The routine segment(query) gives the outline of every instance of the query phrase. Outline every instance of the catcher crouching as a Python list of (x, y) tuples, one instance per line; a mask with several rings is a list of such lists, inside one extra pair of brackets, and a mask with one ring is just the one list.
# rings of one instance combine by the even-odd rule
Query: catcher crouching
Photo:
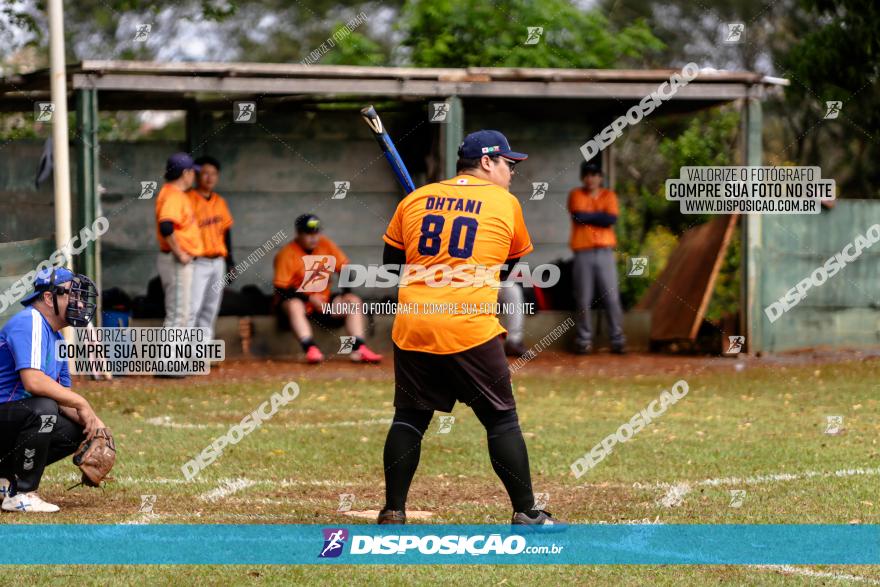
[(57, 512), (59, 507), (40, 499), (37, 491), (46, 466), (75, 453), (74, 462), (83, 470), (83, 484), (95, 486), (107, 475), (115, 460), (115, 448), (109, 431), (85, 398), (71, 390), (71, 380), (67, 363), (55, 357), (55, 342), (63, 339), (60, 330), (67, 326), (86, 327), (95, 314), (97, 294), (96, 286), (89, 278), (62, 267), (38, 271), (34, 281), (34, 291), (21, 302), (26, 307), (13, 316), (0, 332), (0, 493), (3, 511), (20, 512)]

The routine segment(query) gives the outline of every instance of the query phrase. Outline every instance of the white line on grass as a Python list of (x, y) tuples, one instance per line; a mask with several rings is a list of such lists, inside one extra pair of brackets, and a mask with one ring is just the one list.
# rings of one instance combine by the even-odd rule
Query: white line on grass
[(199, 499), (206, 501), (215, 501), (257, 484), (256, 482), (245, 478), (239, 478), (237, 479), (223, 479), (218, 487), (210, 491), (199, 496)]
[(149, 524), (153, 520), (159, 519), (159, 514), (148, 512), (146, 512), (133, 519), (128, 521), (120, 522), (120, 525), (144, 525)]
[(796, 567), (788, 565), (753, 565), (752, 567), (758, 569), (778, 571), (784, 574), (797, 575), (815, 578), (824, 578), (845, 581), (880, 585), (880, 580), (844, 573), (840, 573), (817, 571), (807, 568)]
[(390, 425), (393, 419), (385, 418), (377, 419), (355, 421), (345, 421), (319, 424), (306, 424), (294, 425), (296, 429), (315, 429), (337, 427), (349, 427), (369, 425), (379, 425), (377, 424)]
[[(145, 422), (151, 425), (171, 428), (176, 429), (204, 429), (209, 427), (208, 425), (202, 424), (179, 423), (173, 422), (171, 416), (160, 416), (146, 419)], [(210, 427), (222, 427), (222, 424), (214, 424)]]
[[(351, 487), (359, 484), (353, 481), (323, 480), (310, 479), (306, 480), (300, 479), (288, 479), (276, 480), (272, 479), (254, 480), (242, 478), (253, 486), (288, 487), (315, 486), (328, 487)], [(194, 486), (201, 485), (211, 485), (215, 481), (203, 480), (196, 482), (187, 481), (183, 478), (138, 478), (130, 476), (114, 477), (113, 484), (151, 485), (155, 484), (164, 485), (179, 485), (190, 484)], [(62, 481), (78, 481), (80, 477), (73, 474), (65, 475)]]
[[(379, 419), (374, 419), (354, 421), (344, 421), (324, 423), (300, 424), (294, 424), (291, 430), (315, 429), (339, 427), (354, 427), (372, 425), (390, 425), (392, 420), (388, 418), (381, 418)], [(147, 424), (175, 429), (196, 429), (217, 428), (225, 427), (220, 423), (210, 425), (183, 423), (174, 422), (170, 416), (160, 416), (151, 418), (144, 420)]]
[(666, 493), (657, 503), (666, 507), (674, 507), (680, 504), (683, 499), (695, 486), (751, 485), (818, 478), (862, 476), (880, 475), (880, 468), (853, 468), (839, 470), (830, 472), (810, 471), (799, 473), (786, 473), (758, 475), (744, 478), (730, 477), (709, 479), (693, 482), (681, 482), (673, 484), (665, 483), (659, 483), (643, 485), (634, 485), (634, 487), (649, 487), (666, 489)]

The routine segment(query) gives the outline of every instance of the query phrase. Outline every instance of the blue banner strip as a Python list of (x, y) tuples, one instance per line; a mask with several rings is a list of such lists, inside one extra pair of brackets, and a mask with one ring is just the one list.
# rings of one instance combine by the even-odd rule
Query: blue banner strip
[(0, 564), (465, 564), (880, 564), (880, 525), (574, 525), (545, 529), (519, 529), (506, 525), (417, 525), (395, 526), (354, 525), (344, 526), (292, 525), (52, 525), (3, 524), (1, 532), (3, 546), (0, 550)]

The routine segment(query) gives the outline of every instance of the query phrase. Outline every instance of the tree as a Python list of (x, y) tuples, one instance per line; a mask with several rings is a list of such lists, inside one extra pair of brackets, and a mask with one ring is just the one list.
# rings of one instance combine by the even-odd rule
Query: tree
[[(793, 107), (807, 103), (806, 114), (794, 130), (798, 132), (799, 149), (795, 156), (798, 164), (823, 166), (823, 176), (837, 179), (840, 196), (877, 197), (880, 183), (880, 147), (880, 112), (877, 107), (880, 97), (878, 78), (880, 71), (880, 8), (874, 0), (805, 0), (802, 5), (810, 11), (819, 25), (810, 29), (793, 44), (782, 60), (785, 67), (784, 75), (793, 81), (786, 94), (786, 106)], [(838, 118), (825, 120), (826, 101), (841, 101), (842, 105)]]
[[(469, 0), (413, 0), (404, 5), (399, 27), (404, 36), (402, 43), (409, 51), (406, 59), (417, 67), (538, 67), (561, 68), (606, 68), (639, 63), (649, 53), (662, 49), (663, 45), (641, 20), (615, 30), (599, 11), (584, 11), (568, 0), (519, 0), (476, 2)], [(533, 44), (526, 44), (530, 28), (543, 27), (542, 31)]]

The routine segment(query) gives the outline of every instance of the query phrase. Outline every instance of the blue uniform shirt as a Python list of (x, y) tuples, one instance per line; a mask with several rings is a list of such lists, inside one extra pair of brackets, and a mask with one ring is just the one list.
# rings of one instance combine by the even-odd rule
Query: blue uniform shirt
[(71, 386), (67, 360), (57, 360), (55, 354), (55, 342), (64, 338), (59, 332), (55, 332), (43, 316), (37, 310), (27, 307), (10, 319), (0, 332), (0, 403), (15, 401), (31, 397), (30, 393), (25, 390), (19, 373), (20, 369), (31, 368), (40, 370), (66, 388)]

